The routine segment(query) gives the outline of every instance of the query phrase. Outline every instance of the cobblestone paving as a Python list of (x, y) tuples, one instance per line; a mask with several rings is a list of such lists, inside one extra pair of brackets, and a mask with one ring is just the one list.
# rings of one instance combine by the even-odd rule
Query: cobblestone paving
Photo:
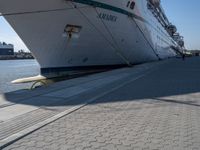
[(70, 149), (85, 150), (95, 149), (110, 150), (114, 149), (123, 150), (200, 150), (200, 77), (200, 70), (198, 67), (200, 63), (200, 59), (188, 59), (187, 62), (183, 62), (175, 60), (156, 71), (145, 77), (129, 84), (122, 88), (101, 98), (89, 105), (44, 127), (37, 131), (27, 136), (7, 147), (4, 149), (24, 150), (22, 149), (30, 150), (34, 149), (49, 150), (66, 150)]

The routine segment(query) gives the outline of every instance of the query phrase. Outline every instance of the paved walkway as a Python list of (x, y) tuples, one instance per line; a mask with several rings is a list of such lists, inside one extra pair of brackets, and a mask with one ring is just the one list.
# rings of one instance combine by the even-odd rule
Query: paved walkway
[[(184, 61), (180, 59), (173, 59), (161, 64), (155, 69), (153, 69), (144, 76), (141, 76), (135, 80), (131, 80), (128, 76), (126, 80), (130, 82), (112, 91), (81, 108), (55, 121), (20, 139), (4, 148), (5, 150), (16, 149), (22, 150), (25, 149), (45, 149), (62, 150), (75, 149), (79, 150), (84, 149), (88, 150), (93, 149), (112, 150), (110, 149), (141, 150), (200, 150), (200, 58), (189, 58)], [(79, 99), (87, 99), (89, 94), (94, 96), (95, 92), (91, 93), (86, 93), (78, 97), (74, 97), (74, 100)], [(107, 89), (115, 87), (114, 83), (110, 83)]]

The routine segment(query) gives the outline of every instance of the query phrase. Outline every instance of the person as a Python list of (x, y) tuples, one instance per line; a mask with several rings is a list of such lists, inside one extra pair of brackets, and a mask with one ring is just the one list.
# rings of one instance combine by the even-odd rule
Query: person
[(182, 54), (182, 58), (184, 62), (185, 59), (185, 54)]

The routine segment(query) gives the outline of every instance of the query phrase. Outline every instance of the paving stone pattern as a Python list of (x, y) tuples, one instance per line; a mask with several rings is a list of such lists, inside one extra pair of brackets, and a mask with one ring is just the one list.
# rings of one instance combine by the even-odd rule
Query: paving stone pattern
[(170, 60), (158, 69), (148, 75), (121, 88), (97, 100), (89, 105), (46, 126), (25, 137), (5, 148), (5, 150), (11, 149), (18, 150), (50, 150), (48, 149), (57, 150), (77, 150), (93, 150), (97, 149), (108, 150), (190, 150), (200, 150), (200, 63), (200, 58), (189, 58), (184, 61), (179, 59), (175, 60)]

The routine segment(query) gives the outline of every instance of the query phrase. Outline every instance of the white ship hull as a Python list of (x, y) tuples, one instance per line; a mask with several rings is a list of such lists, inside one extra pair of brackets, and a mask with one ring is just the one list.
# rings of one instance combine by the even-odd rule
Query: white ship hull
[[(86, 69), (90, 69), (120, 66), (129, 64), (135, 64), (167, 58), (175, 56), (176, 54), (170, 47), (177, 43), (172, 43), (172, 39), (159, 23), (153, 15), (147, 12), (146, 4), (146, 0), (137, 0), (134, 10), (126, 7), (128, 0), (115, 1), (113, 0), (97, 0), (93, 1), (89, 0), (75, 0), (74, 2), (62, 0), (8, 0), (0, 0), (0, 11), (15, 30), (33, 54), (41, 66), (41, 74), (51, 75), (53, 74), (60, 75), (69, 71), (78, 71)], [(81, 27), (81, 31), (69, 37), (64, 32), (66, 25), (75, 25)], [(97, 7), (93, 7), (94, 5), (99, 3), (104, 5)], [(93, 6), (89, 5), (94, 2)]]

